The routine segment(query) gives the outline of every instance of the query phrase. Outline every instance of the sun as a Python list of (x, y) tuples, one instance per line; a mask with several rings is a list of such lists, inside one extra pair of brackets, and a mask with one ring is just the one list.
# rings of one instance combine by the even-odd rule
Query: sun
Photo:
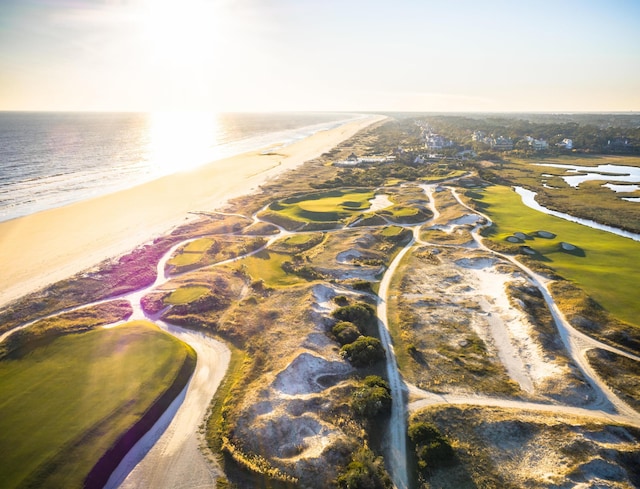
[(141, 19), (141, 33), (149, 52), (149, 56), (155, 61), (177, 68), (192, 67), (196, 64), (210, 63), (214, 61), (220, 42), (222, 34), (221, 9), (217, 8), (215, 3), (201, 0), (147, 0), (144, 4)]

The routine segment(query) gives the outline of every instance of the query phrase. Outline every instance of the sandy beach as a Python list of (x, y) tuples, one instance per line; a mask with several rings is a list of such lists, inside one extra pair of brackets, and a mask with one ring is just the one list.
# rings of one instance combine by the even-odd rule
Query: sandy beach
[(167, 232), (188, 218), (190, 212), (213, 210), (220, 207), (231, 198), (247, 194), (264, 182), (319, 156), (374, 122), (382, 120), (383, 116), (369, 116), (327, 131), (322, 131), (279, 150), (277, 154), (262, 154), (258, 151), (216, 161), (192, 171), (172, 175), (125, 190), (63, 207), (0, 223), (0, 306), (31, 292), (86, 269), (107, 258), (120, 255), (139, 245)]

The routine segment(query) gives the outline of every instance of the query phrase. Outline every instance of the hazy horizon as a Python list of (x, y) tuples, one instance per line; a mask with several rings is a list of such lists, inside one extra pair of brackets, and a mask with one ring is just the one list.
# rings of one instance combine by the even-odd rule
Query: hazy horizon
[(216, 112), (284, 112), (299, 111), (506, 113), (626, 113), (640, 111), (640, 31), (635, 27), (640, 17), (640, 1), (537, 1), (534, 6), (501, 1), (475, 2), (468, 0), (445, 2), (409, 0), (336, 2), (238, 0), (90, 0), (86, 1), (8, 0), (0, 4), (0, 111), (146, 112), (164, 110), (200, 110)]

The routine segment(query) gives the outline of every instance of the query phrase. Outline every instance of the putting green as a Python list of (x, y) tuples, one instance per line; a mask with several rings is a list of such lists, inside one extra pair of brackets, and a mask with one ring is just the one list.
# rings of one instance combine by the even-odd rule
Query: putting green
[(282, 200), (271, 205), (271, 210), (298, 221), (313, 222), (324, 222), (339, 221), (350, 217), (355, 214), (365, 211), (370, 207), (370, 200), (374, 198), (374, 192), (366, 190), (333, 190), (331, 191), (294, 197)]

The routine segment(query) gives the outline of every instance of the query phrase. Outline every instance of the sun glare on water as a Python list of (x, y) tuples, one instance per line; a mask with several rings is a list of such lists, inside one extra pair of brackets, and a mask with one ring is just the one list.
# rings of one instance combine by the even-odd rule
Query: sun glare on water
[(168, 112), (156, 112), (149, 114), (147, 162), (152, 173), (159, 176), (189, 170), (214, 160), (219, 157), (215, 148), (219, 142), (221, 131), (217, 114), (205, 112)]

